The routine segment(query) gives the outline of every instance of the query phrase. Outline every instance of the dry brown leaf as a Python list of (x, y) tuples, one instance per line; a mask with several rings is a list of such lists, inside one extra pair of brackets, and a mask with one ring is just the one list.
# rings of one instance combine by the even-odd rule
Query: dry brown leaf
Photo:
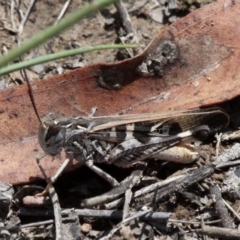
[[(214, 104), (231, 99), (239, 94), (240, 82), (239, 84), (240, 73), (238, 69), (240, 53), (239, 49), (240, 43), (239, 21), (240, 5), (238, 1), (220, 0), (195, 11), (161, 31), (144, 52), (139, 56), (116, 64), (108, 65), (100, 64), (80, 69), (42, 81), (38, 81), (33, 84), (34, 93), (41, 116), (43, 116), (48, 112), (62, 113), (67, 116), (88, 115), (93, 107), (98, 107), (97, 115), (103, 115), (123, 113), (139, 113), (186, 109)], [(1, 109), (0, 107), (1, 123), (0, 153), (1, 165), (0, 179), (13, 184), (26, 183), (42, 176), (35, 161), (36, 156), (40, 149), (37, 140), (38, 123), (30, 102), (26, 85), (0, 92)], [(148, 60), (149, 56), (156, 55), (156, 50), (159, 45), (166, 43), (167, 40), (177, 46), (178, 58), (171, 64), (164, 66), (164, 74), (162, 78), (150, 77), (145, 78), (137, 76), (136, 69), (138, 65)], [(49, 176), (53, 175), (63, 160), (57, 159), (53, 161), (48, 157), (42, 161)], [(99, 86), (99, 81), (109, 88), (122, 86), (121, 90), (108, 90)], [(73, 164), (70, 168), (76, 168)]]

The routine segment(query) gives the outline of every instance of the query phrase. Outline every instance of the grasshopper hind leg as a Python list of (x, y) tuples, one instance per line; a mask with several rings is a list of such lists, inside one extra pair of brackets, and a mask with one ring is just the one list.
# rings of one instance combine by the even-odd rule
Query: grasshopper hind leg
[(86, 161), (85, 164), (88, 167), (97, 174), (108, 182), (114, 187), (115, 187), (119, 186), (119, 182), (117, 180), (107, 173), (93, 164), (93, 159), (90, 159)]

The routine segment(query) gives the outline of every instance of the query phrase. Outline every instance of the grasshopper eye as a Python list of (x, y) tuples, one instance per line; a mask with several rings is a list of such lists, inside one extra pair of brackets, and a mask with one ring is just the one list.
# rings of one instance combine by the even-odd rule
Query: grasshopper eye
[(40, 145), (44, 152), (51, 155), (56, 155), (60, 153), (62, 148), (64, 144), (66, 132), (66, 128), (61, 127), (61, 125), (52, 119), (52, 121), (46, 122), (45, 121), (45, 125), (40, 127), (38, 137)]

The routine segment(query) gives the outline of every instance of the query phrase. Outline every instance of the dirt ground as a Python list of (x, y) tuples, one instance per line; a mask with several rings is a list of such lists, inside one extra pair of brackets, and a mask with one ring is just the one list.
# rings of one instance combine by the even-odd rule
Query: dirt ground
[[(121, 25), (121, 21), (115, 7), (112, 6), (90, 16), (55, 38), (49, 41), (25, 56), (25, 60), (66, 49), (70, 49), (85, 46), (112, 43), (129, 42), (124, 35), (124, 31)], [(139, 42), (143, 49), (161, 28), (186, 15), (193, 10), (212, 1), (152, 1), (143, 0), (139, 1), (129, 1), (123, 4), (129, 12), (134, 30)], [(80, 175), (78, 171), (65, 174), (58, 180), (55, 187), (59, 197), (62, 209), (79, 208), (80, 200), (93, 195), (96, 196), (110, 190), (110, 186), (103, 180), (87, 168), (83, 167)], [(106, 51), (99, 51), (56, 61), (33, 67), (28, 72), (30, 80), (43, 79), (79, 67), (101, 62), (110, 63), (124, 59), (129, 54), (124, 51), (108, 50)], [(150, 224), (143, 222), (132, 222), (129, 225), (112, 235), (109, 239), (167, 239), (166, 228), (169, 232), (169, 239), (199, 239), (195, 234), (183, 235), (187, 231), (184, 223), (178, 224), (173, 224), (167, 228), (164, 224), (157, 222)], [(2, 55), (16, 45), (17, 34), (22, 17), (30, 3), (26, 1), (16, 1), (11, 12), (11, 1), (0, 1), (0, 47)], [(27, 40), (46, 27), (55, 23), (65, 1), (48, 1), (36, 1), (36, 2), (24, 26), (20, 37), (21, 41)], [(163, 202), (157, 211), (172, 212), (171, 218), (176, 219), (192, 220), (198, 210), (202, 208), (201, 201), (210, 201), (206, 199), (194, 199), (194, 194), (201, 190), (202, 186), (195, 186), (184, 194), (177, 196), (173, 194), (168, 201)], [(95, 218), (88, 216), (75, 221), (73, 217), (66, 223), (66, 229), (72, 229), (71, 235), (73, 239), (98, 239), (112, 229), (120, 220), (101, 218)], [(21, 233), (12, 234), (12, 239), (38, 239), (45, 238), (54, 239), (54, 223), (22, 229)], [(27, 213), (18, 215), (14, 212), (14, 220), (11, 220), (11, 224), (27, 224), (52, 219), (52, 216), (48, 217), (44, 216), (47, 210), (51, 208), (51, 204), (46, 208), (38, 210), (34, 209), (34, 213), (31, 217), (31, 208)], [(151, 177), (157, 176), (161, 171), (161, 180), (177, 171), (181, 171), (185, 167), (179, 164), (170, 164), (164, 165), (160, 162), (149, 161), (149, 170)], [(19, 71), (8, 75), (0, 77), (0, 85), (1, 89), (24, 83)], [(104, 171), (111, 173), (117, 180), (121, 181), (131, 174), (132, 169), (122, 169), (112, 166), (103, 166)], [(76, 1), (72, 0), (66, 12), (69, 13), (82, 6), (87, 1)], [(142, 199), (140, 197), (135, 204), (135, 209), (140, 209)], [(13, 209), (17, 211), (22, 202), (13, 206)], [(23, 186), (15, 186), (15, 191), (21, 190)], [(45, 182), (39, 182), (39, 186), (45, 186)], [(194, 223), (189, 224), (194, 228)], [(145, 181), (151, 183), (151, 179)], [(95, 211), (101, 208), (95, 207)], [(160, 232), (162, 227), (164, 234)], [(193, 165), (188, 168), (197, 167)], [(140, 232), (144, 229), (141, 236)], [(122, 209), (121, 205), (118, 210)]]

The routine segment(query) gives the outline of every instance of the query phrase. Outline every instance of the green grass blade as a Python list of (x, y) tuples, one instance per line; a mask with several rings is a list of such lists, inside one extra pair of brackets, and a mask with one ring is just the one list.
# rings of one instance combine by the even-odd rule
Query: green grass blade
[(113, 45), (104, 45), (92, 46), (75, 49), (63, 51), (52, 54), (47, 55), (38, 57), (34, 59), (28, 60), (14, 64), (10, 65), (0, 69), (0, 76), (6, 74), (11, 73), (11, 72), (32, 66), (51, 61), (66, 57), (72, 56), (78, 54), (95, 51), (110, 49), (119, 49), (132, 48), (137, 47), (137, 45), (129, 44), (124, 45), (122, 44), (115, 44)]
[(76, 23), (90, 14), (104, 7), (113, 3), (117, 2), (117, 0), (97, 0), (92, 3), (83, 7), (75, 12), (71, 14), (70, 14), (60, 21), (57, 25), (53, 26), (51, 26), (40, 32), (33, 37), (29, 40), (25, 41), (20, 47), (17, 47), (9, 52), (8, 54), (0, 58), (0, 68), (7, 65), (10, 62), (21, 56), (27, 52), (41, 44), (52, 37), (57, 35), (64, 30)]

